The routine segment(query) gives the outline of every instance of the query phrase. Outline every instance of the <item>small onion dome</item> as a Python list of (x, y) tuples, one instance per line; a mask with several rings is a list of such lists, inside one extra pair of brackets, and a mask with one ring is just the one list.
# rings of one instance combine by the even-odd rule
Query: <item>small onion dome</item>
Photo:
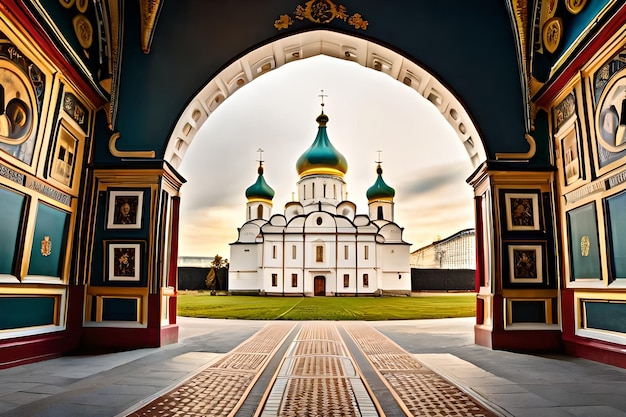
[(258, 172), (258, 177), (255, 183), (251, 186), (247, 188), (245, 194), (248, 200), (262, 200), (271, 201), (275, 195), (275, 191), (268, 185), (264, 179), (263, 174), (264, 170), (262, 165), (259, 165)]
[(377, 167), (377, 172), (378, 176), (374, 185), (367, 190), (366, 195), (368, 201), (379, 200), (383, 199), (386, 200), (392, 200), (395, 195), (395, 190), (391, 187), (387, 185), (384, 181), (382, 177), (382, 168), (379, 163)]
[(324, 174), (342, 177), (346, 174), (348, 167), (347, 160), (331, 143), (327, 135), (326, 128), (329, 117), (322, 112), (316, 119), (319, 125), (317, 135), (312, 145), (301, 155), (296, 164), (296, 168), (299, 175), (302, 178), (306, 176)]

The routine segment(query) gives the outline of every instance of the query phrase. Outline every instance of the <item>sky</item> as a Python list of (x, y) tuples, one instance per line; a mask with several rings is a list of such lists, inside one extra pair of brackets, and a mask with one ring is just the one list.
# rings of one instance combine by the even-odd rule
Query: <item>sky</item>
[(275, 191), (272, 214), (282, 214), (286, 203), (298, 198), (296, 184), (299, 179), (295, 166), (297, 160), (315, 140), (318, 125), (315, 120), (321, 110), (320, 90), (324, 90), (324, 111), (328, 116), (327, 132), (331, 142), (347, 159), (348, 171), (345, 177), (349, 200), (357, 204), (357, 214), (368, 214), (366, 191), (376, 181), (376, 163), (380, 149), (384, 181), (395, 190), (395, 222), (404, 229), (403, 237), (413, 251), (464, 229), (474, 227), (473, 192), (465, 180), (473, 171), (468, 155), (455, 132), (435, 107), (415, 91), (387, 75), (351, 62), (323, 56), (318, 56), (289, 63), (263, 75), (237, 90), (217, 108), (199, 130), (184, 157), (178, 171), (188, 180), (182, 189), (179, 246), (179, 256), (211, 257), (217, 254), (229, 259), (229, 243), (237, 241), (237, 230), (246, 220), (246, 189), (256, 181), (259, 156), (258, 149), (263, 149), (264, 179)]

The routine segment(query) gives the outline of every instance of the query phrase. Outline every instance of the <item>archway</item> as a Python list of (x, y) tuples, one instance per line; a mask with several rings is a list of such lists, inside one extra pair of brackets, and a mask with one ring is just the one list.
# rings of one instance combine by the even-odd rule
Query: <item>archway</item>
[(281, 66), (297, 60), (323, 55), (351, 61), (386, 74), (413, 89), (432, 103), (455, 131), (466, 150), (472, 164), (475, 168), (486, 159), (486, 153), (482, 141), (469, 113), (455, 95), (433, 74), (394, 51), (375, 43), (352, 36), (324, 30), (319, 30), (290, 36), (262, 46), (233, 62), (216, 76), (195, 95), (183, 111), (169, 139), (164, 157), (173, 167), (178, 168), (187, 150), (201, 127), (218, 107), (241, 87), (268, 72)]

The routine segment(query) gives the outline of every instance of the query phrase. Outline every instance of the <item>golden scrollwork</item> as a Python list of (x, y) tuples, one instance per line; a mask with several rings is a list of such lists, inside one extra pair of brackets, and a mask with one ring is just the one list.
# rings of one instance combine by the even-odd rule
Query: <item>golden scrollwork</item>
[(288, 28), (292, 23), (293, 25), (293, 19), (288, 15), (285, 14), (280, 16), (280, 18), (275, 21), (274, 26), (275, 28), (279, 30)]
[[(330, 0), (310, 0), (303, 5), (298, 5), (293, 13), (294, 17), (299, 20), (308, 20), (315, 23), (322, 24), (327, 24), (336, 19), (341, 20), (358, 29), (366, 30), (369, 23), (360, 14), (356, 13), (351, 16), (348, 15), (346, 7), (342, 5), (337, 5)], [(279, 30), (285, 29), (294, 22), (289, 15), (283, 14), (274, 23), (274, 27)]]
[(110, 137), (109, 142), (109, 152), (114, 156), (120, 158), (128, 157), (133, 158), (155, 158), (156, 155), (154, 150), (146, 151), (122, 151), (116, 148), (116, 142), (120, 137), (120, 133), (116, 132)]

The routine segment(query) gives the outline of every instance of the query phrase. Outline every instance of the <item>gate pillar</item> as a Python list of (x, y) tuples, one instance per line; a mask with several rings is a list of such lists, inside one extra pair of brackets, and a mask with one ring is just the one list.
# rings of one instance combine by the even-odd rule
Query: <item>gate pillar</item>
[(475, 201), (477, 262), (476, 273), (476, 289), (477, 293), (475, 335), (475, 343), (495, 349), (518, 351), (554, 351), (562, 349), (559, 307), (559, 281), (557, 263), (558, 252), (555, 245), (554, 204), (554, 176), (552, 168), (539, 169), (515, 162), (487, 161), (480, 166), (467, 181), (474, 189)]

